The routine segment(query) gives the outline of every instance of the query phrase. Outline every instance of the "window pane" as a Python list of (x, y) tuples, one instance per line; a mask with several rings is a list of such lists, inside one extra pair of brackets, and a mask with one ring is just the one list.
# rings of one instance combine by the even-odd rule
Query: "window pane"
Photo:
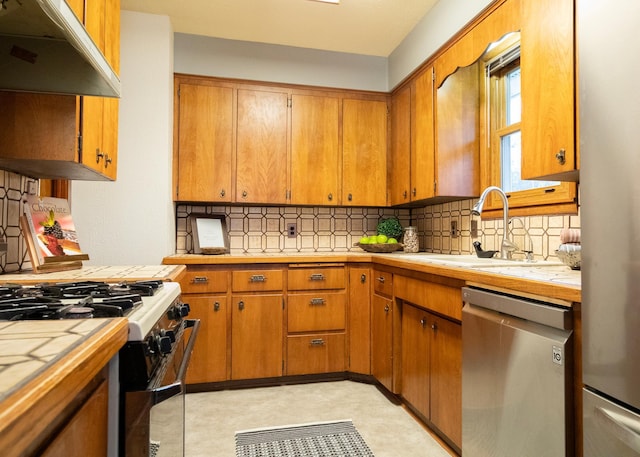
[(506, 100), (507, 104), (506, 108), (507, 112), (506, 115), (506, 125), (508, 126), (517, 123), (521, 121), (521, 101), (520, 78), (520, 67), (507, 73), (506, 78)]
[(526, 180), (521, 180), (521, 135), (519, 130), (501, 137), (501, 187), (506, 192), (511, 192), (538, 188), (559, 185), (559, 182), (548, 181)]

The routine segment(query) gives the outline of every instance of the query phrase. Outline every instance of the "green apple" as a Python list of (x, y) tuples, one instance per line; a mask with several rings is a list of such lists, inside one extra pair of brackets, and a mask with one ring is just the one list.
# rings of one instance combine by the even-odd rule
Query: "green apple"
[(382, 234), (378, 234), (377, 237), (377, 243), (382, 244), (388, 243), (387, 242), (388, 239), (387, 235)]
[(360, 244), (369, 244), (369, 237), (365, 236), (362, 236), (359, 241)]
[(399, 242), (394, 238), (390, 238), (387, 240), (387, 244), (396, 244)]

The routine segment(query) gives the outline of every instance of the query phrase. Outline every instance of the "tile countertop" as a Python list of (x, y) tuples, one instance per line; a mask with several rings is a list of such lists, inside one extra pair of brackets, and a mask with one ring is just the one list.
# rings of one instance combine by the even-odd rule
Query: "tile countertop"
[(499, 259), (479, 259), (474, 255), (461, 255), (433, 254), (424, 252), (412, 254), (402, 252), (381, 254), (353, 251), (343, 252), (311, 253), (277, 253), (200, 255), (186, 254), (169, 256), (163, 259), (163, 264), (208, 265), (226, 265), (292, 263), (322, 263), (333, 262), (370, 263), (409, 270), (464, 280), (468, 283), (497, 287), (566, 301), (572, 303), (581, 301), (581, 271), (574, 271), (555, 259), (551, 261), (538, 261), (530, 263), (521, 261), (503, 261)]
[(0, 322), (0, 449), (11, 450), (7, 455), (30, 455), (35, 445), (45, 439), (51, 432), (50, 427), (65, 410), (70, 402), (97, 376), (126, 342), (128, 333), (128, 324), (125, 318), (42, 321)]
[(187, 269), (182, 265), (127, 265), (123, 266), (84, 266), (79, 269), (59, 271), (60, 272), (36, 273), (29, 271), (13, 274), (8, 274), (0, 275), (0, 283), (36, 284), (45, 282), (78, 281), (90, 280), (97, 281), (113, 282), (126, 280), (129, 281), (155, 279), (166, 281), (178, 281)]

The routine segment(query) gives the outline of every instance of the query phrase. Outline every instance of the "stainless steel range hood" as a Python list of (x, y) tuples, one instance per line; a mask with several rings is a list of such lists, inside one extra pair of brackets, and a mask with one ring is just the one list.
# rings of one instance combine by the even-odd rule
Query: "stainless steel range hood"
[(5, 90), (112, 97), (120, 97), (120, 80), (89, 35), (84, 27), (64, 0), (0, 0), (0, 90)]

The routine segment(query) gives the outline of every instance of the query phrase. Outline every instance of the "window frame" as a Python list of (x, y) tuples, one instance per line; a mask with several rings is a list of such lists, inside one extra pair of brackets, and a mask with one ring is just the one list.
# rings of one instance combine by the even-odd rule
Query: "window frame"
[[(521, 130), (519, 122), (506, 127), (506, 98), (504, 88), (505, 75), (520, 65), (520, 58), (515, 59), (489, 75), (489, 65), (502, 55), (507, 54), (519, 45), (519, 33), (507, 37), (482, 56), (482, 63), (479, 67), (480, 89), (481, 123), (484, 127), (481, 131), (480, 157), (481, 169), (481, 188), (494, 185), (502, 188), (501, 177), (501, 137), (507, 133)], [(563, 214), (578, 214), (577, 191), (576, 182), (561, 182), (557, 185), (519, 191), (506, 192), (510, 215)], [(502, 217), (502, 201), (495, 194), (490, 194), (485, 204), (484, 216), (489, 218)], [(521, 86), (521, 93), (527, 89)]]

